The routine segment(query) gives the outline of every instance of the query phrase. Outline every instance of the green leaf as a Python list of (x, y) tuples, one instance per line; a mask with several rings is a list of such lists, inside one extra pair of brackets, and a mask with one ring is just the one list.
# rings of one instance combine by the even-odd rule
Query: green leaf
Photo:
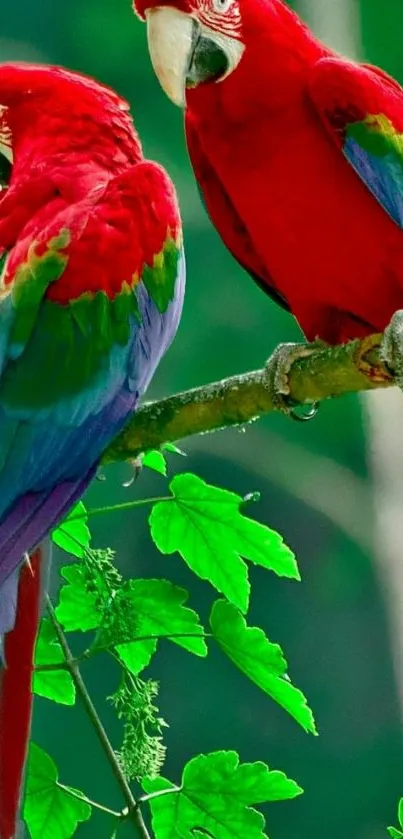
[(173, 443), (169, 442), (167, 442), (162, 445), (162, 450), (168, 451), (168, 452), (177, 454), (182, 456), (185, 457), (187, 456), (185, 452), (179, 448)]
[[(75, 687), (70, 673), (66, 670), (58, 670), (40, 671), (34, 673), (33, 682), (33, 693), (65, 705), (75, 705)], [(35, 666), (64, 662), (65, 658), (52, 625), (48, 619), (42, 619), (38, 638), (36, 643), (35, 658)]]
[(67, 516), (51, 534), (52, 541), (66, 552), (82, 559), (85, 553), (85, 549), (89, 547), (91, 536), (87, 523), (88, 519), (87, 512), (84, 505), (80, 500), (72, 509)]
[(148, 794), (171, 789), (173, 794), (166, 794), (150, 799), (149, 803), (152, 811), (153, 826), (157, 839), (193, 839), (195, 828), (206, 832), (215, 839), (266, 839), (263, 829), (265, 824), (263, 815), (249, 805), (294, 798), (302, 792), (301, 788), (280, 771), (270, 771), (265, 764), (260, 762), (240, 764), (238, 754), (233, 751), (218, 751), (205, 755), (200, 755), (192, 759), (184, 768), (180, 790), (176, 791), (172, 783), (162, 777), (143, 780), (143, 787)]
[(102, 619), (101, 611), (96, 608), (97, 592), (89, 592), (86, 584), (85, 571), (84, 567), (79, 564), (72, 564), (62, 568), (60, 573), (67, 582), (61, 589), (56, 614), (58, 620), (66, 631), (70, 632), (80, 630), (84, 632), (98, 627)]
[(146, 640), (137, 642), (123, 644), (115, 646), (119, 656), (131, 673), (137, 675), (148, 666), (157, 649), (157, 640)]
[(402, 839), (403, 837), (403, 833), (399, 830), (393, 827), (387, 827), (388, 831), (391, 838), (392, 839)]
[(159, 502), (153, 507), (150, 517), (151, 535), (158, 549), (164, 554), (171, 554), (178, 551), (192, 570), (203, 579), (209, 580), (214, 587), (243, 611), (247, 610), (250, 590), (247, 567), (242, 557), (274, 571), (279, 575), (300, 579), (294, 555), (284, 544), (281, 536), (264, 525), (241, 514), (240, 509), (243, 499), (234, 493), (209, 485), (195, 475), (184, 473), (176, 476), (169, 485), (174, 498), (172, 502)]
[(167, 467), (165, 458), (162, 451), (156, 450), (150, 450), (143, 455), (142, 461), (142, 465), (153, 470), (162, 475), (165, 476), (167, 475)]
[(400, 827), (403, 828), (403, 798), (401, 798), (398, 805), (398, 818)]
[(242, 614), (231, 604), (223, 600), (214, 602), (210, 618), (210, 623), (214, 637), (223, 651), (243, 673), (279, 704), (308, 732), (316, 734), (314, 718), (303, 693), (292, 684), (287, 674), (287, 663), (279, 646), (270, 642), (261, 628), (248, 627)]
[(24, 806), (24, 817), (29, 829), (31, 839), (70, 839), (76, 831), (78, 823), (89, 819), (92, 811), (90, 806), (85, 800), (81, 801), (71, 795), (62, 787), (58, 785), (57, 768), (49, 755), (36, 745), (31, 743), (29, 751), (26, 788)]
[(169, 640), (198, 656), (207, 656), (207, 648), (203, 637), (204, 631), (196, 612), (184, 606), (189, 594), (182, 588), (174, 585), (169, 581), (158, 579), (141, 579), (130, 581), (123, 587), (117, 598), (116, 607), (122, 613), (122, 605), (124, 601), (124, 614), (129, 615), (128, 624), (124, 627), (125, 643), (119, 643), (119, 636), (110, 635), (110, 629), (101, 634), (98, 642), (100, 646), (115, 644), (122, 659), (133, 673), (138, 674), (149, 662), (157, 647), (157, 639), (135, 641), (135, 637), (154, 636), (170, 636)]

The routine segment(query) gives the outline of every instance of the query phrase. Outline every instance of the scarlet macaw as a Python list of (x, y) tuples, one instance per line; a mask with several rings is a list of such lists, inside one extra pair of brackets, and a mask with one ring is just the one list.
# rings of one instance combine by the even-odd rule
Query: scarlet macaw
[[(402, 337), (403, 279), (403, 89), (381, 69), (347, 60), (320, 42), (292, 10), (281, 0), (135, 0), (135, 10), (147, 23), (151, 60), (162, 87), (175, 104), (185, 107), (185, 126), (189, 155), (207, 211), (228, 249), (269, 295), (295, 316), (309, 341), (319, 338), (331, 345), (364, 336), (387, 329), (383, 346), (384, 357), (403, 385)], [(277, 354), (271, 370), (271, 387), (286, 411), (287, 405), (280, 395), (289, 393), (286, 374), (294, 354)]]
[[(14, 837), (30, 718), (32, 662), (45, 569), (39, 544), (86, 489), (96, 470), (101, 454), (126, 423), (176, 332), (182, 308), (185, 275), (180, 216), (173, 185), (162, 167), (145, 159), (126, 102), (110, 90), (83, 76), (55, 67), (12, 64), (0, 66), (1, 142), (13, 159), (11, 181), (0, 202), (0, 251), (4, 262), (0, 282), (0, 637), (3, 649), (0, 683), (0, 839)], [(22, 561), (29, 551), (30, 561)]]

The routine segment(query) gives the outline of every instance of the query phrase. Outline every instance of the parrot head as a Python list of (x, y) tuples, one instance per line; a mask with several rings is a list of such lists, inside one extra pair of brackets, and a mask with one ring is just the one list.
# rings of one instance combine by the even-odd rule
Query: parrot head
[[(215, 85), (223, 89), (236, 78), (238, 96), (242, 87), (250, 89), (250, 79), (259, 86), (259, 78), (267, 85), (267, 69), (273, 67), (273, 83), (281, 77), (283, 64), (286, 70), (306, 59), (306, 38), (312, 46), (317, 43), (309, 31), (290, 8), (281, 0), (134, 0), (134, 9), (140, 18), (147, 21), (149, 52), (154, 69), (164, 91), (175, 104), (185, 107), (196, 88)], [(304, 51), (299, 42), (299, 34), (303, 35)]]
[(10, 161), (15, 160), (21, 147), (26, 151), (29, 145), (30, 158), (46, 158), (51, 150), (63, 151), (65, 145), (79, 153), (80, 148), (91, 147), (91, 141), (110, 138), (115, 144), (118, 137), (123, 152), (137, 146), (141, 153), (140, 145), (129, 112), (129, 105), (113, 91), (86, 76), (54, 66), (18, 63), (0, 64), (0, 153)]

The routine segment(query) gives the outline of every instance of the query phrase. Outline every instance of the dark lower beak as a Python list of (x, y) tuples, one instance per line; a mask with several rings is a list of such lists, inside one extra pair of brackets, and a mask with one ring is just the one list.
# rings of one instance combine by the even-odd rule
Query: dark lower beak
[(9, 185), (10, 179), (11, 179), (12, 165), (8, 159), (0, 152), (0, 191), (5, 187)]
[(216, 81), (225, 75), (229, 68), (229, 64), (227, 56), (222, 48), (211, 38), (202, 34), (200, 27), (197, 21), (193, 19), (192, 42), (192, 50), (190, 58), (189, 67), (186, 76), (186, 87), (191, 88), (195, 87), (201, 83)]

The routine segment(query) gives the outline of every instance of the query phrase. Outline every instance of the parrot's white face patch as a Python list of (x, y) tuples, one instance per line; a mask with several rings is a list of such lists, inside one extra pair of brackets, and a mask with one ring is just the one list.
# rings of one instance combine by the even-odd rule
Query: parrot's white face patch
[(201, 0), (193, 6), (194, 11), (199, 21), (211, 30), (224, 36), (240, 40), (242, 35), (242, 22), (240, 10), (237, 0)]

